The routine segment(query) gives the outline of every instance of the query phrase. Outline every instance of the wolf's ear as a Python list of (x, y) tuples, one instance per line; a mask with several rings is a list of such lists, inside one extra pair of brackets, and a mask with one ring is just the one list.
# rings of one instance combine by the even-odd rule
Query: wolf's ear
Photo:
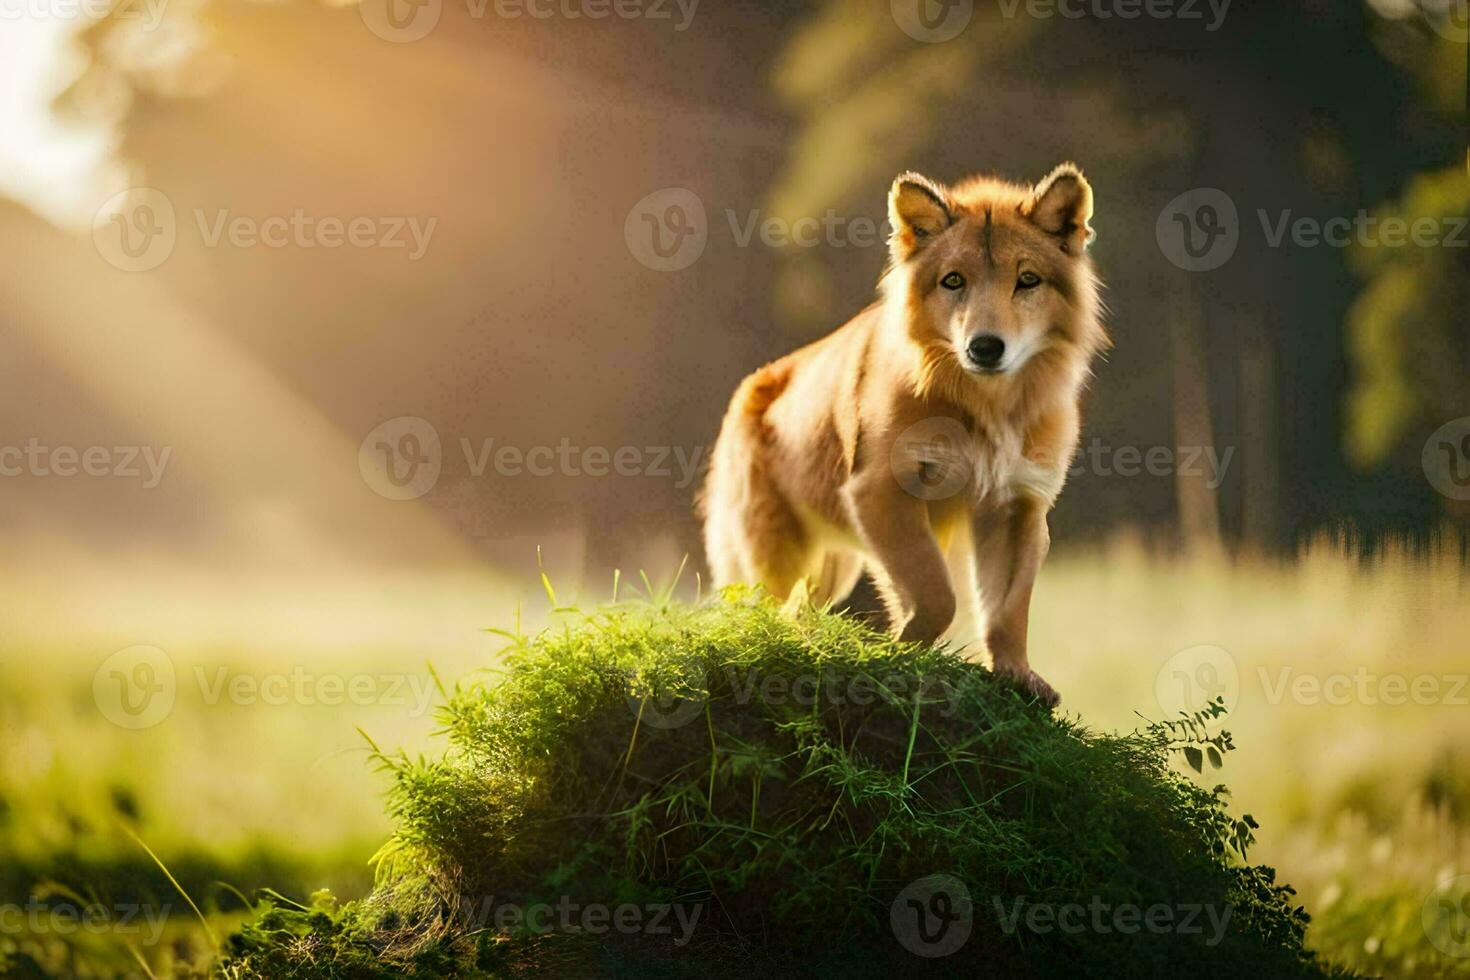
[(1056, 168), (1036, 185), (1029, 200), (1023, 207), (1023, 211), (1038, 227), (1062, 239), (1065, 249), (1078, 252), (1096, 236), (1089, 223), (1093, 213), (1093, 192), (1080, 170), (1074, 164), (1064, 163)]
[(891, 187), (888, 199), (888, 211), (892, 232), (889, 243), (894, 262), (905, 260), (950, 226), (952, 220), (947, 201), (947, 195), (941, 186), (918, 173), (908, 172), (898, 176)]

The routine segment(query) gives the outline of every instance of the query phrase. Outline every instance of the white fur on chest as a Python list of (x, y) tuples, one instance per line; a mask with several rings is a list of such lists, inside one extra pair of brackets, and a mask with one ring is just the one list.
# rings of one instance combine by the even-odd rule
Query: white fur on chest
[(1023, 496), (1043, 501), (1049, 507), (1055, 502), (1065, 481), (1065, 466), (1041, 464), (1023, 455), (1023, 436), (1018, 432), (978, 435), (965, 429), (958, 423), (934, 425), (932, 419), (927, 431), (901, 436), (893, 446), (894, 475), (908, 488), (911, 482), (919, 496), (934, 500), (949, 499), (964, 492), (975, 504), (1003, 505)]

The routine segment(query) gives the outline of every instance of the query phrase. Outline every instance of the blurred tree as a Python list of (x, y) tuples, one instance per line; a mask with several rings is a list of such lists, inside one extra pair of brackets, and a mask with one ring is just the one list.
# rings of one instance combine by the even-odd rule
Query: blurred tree
[[(88, 67), (62, 104), (116, 120), (123, 158), (139, 161), (184, 199), (345, 209), (392, 207), (453, 216), (428, 262), (392, 279), (376, 266), (320, 275), (305, 255), (275, 264), (262, 252), (226, 269), (216, 253), (191, 297), (350, 433), (381, 409), (381, 376), (391, 364), (396, 396), (468, 433), (513, 431), (526, 440), (696, 446), (708, 439), (734, 381), (756, 363), (840, 322), (871, 296), (885, 250), (856, 245), (843, 228), (818, 247), (740, 248), (714, 216), (737, 216), (764, 187), (763, 219), (883, 220), (887, 181), (909, 167), (946, 179), (981, 168), (1033, 179), (1066, 157), (1080, 161), (1098, 191), (1098, 263), (1113, 284), (1111, 328), (1118, 341), (1089, 405), (1084, 444), (1213, 450), (1222, 469), (1127, 478), (1081, 466), (1056, 518), (1069, 541), (1134, 524), (1195, 547), (1218, 542), (1287, 550), (1318, 529), (1352, 523), (1370, 534), (1429, 529), (1441, 503), (1417, 467), (1418, 428), (1463, 413), (1464, 338), (1453, 317), (1465, 289), (1451, 253), (1372, 255), (1268, 243), (1261, 230), (1281, 216), (1335, 218), (1391, 200), (1403, 214), (1432, 214), (1461, 192), (1415, 189), (1418, 174), (1452, 175), (1464, 152), (1465, 45), (1430, 0), (1233, 0), (1220, 22), (1149, 16), (1065, 16), (1058, 6), (1027, 3), (925, 4), (928, 13), (969, 12), (955, 36), (932, 44), (901, 28), (905, 0), (818, 0), (805, 10), (752, 2), (713, 8), (675, 42), (658, 25), (476, 20), (455, 4), (424, 45), (379, 44), (353, 14), (313, 3), (240, 5), (184, 0), (153, 33), (117, 16), (83, 34)], [(429, 500), (459, 531), (491, 542), (511, 527), (577, 522), (607, 536), (602, 554), (665, 532), (692, 546), (687, 488), (465, 480)], [(690, 185), (712, 208), (711, 249), (682, 276), (644, 277), (617, 234), (630, 204), (658, 184)], [(1165, 257), (1154, 226), (1166, 202), (1192, 187), (1222, 188), (1239, 206), (1239, 249), (1218, 269), (1188, 273)], [(550, 368), (579, 399), (532, 413), (541, 382), (525, 366)], [(182, 111), (169, 95), (213, 90), (227, 61), (239, 74), (196, 110)], [(316, 365), (347, 350), (358, 369), (331, 380)], [(496, 138), (541, 118), (545, 145)], [(784, 336), (751, 311), (751, 296), (771, 296)], [(554, 214), (513, 221), (510, 203)], [(485, 186), (522, 187), (515, 199), (485, 196)], [(183, 254), (168, 269), (192, 287)], [(433, 325), (409, 342), (404, 322)], [(494, 363), (477, 365), (492, 335)], [(573, 202), (581, 227), (560, 219)], [(548, 353), (544, 336), (570, 339)]]
[[(1470, 152), (1464, 161), (1412, 176), (1399, 196), (1374, 209), (1371, 216), (1380, 228), (1389, 220), (1432, 228), (1433, 244), (1390, 247), (1361, 242), (1350, 253), (1351, 266), (1364, 283), (1348, 314), (1347, 327), (1352, 371), (1345, 436), (1347, 454), (1354, 465), (1383, 485), (1419, 477), (1421, 448), (1429, 431), (1470, 412), (1470, 240)], [(1450, 21), (1455, 6), (1436, 0), (1376, 0), (1385, 13), (1400, 15), (1384, 24), (1375, 39), (1386, 58), (1415, 80), (1426, 106), (1464, 131), (1466, 123), (1467, 39), (1464, 24)], [(1440, 505), (1452, 512), (1456, 502), (1440, 497)]]
[(1395, 247), (1361, 244), (1352, 251), (1353, 265), (1366, 283), (1351, 309), (1348, 324), (1354, 378), (1349, 393), (1347, 448), (1354, 463), (1366, 470), (1387, 465), (1408, 442), (1413, 450), (1411, 465), (1416, 466), (1423, 433), (1470, 411), (1470, 328), (1466, 328), (1470, 297), (1467, 257), (1470, 253), (1470, 172), (1459, 166), (1415, 177), (1401, 200), (1381, 206), (1372, 214), (1380, 226), (1393, 220), (1412, 230), (1420, 222), (1436, 236), (1455, 236), (1459, 243)]

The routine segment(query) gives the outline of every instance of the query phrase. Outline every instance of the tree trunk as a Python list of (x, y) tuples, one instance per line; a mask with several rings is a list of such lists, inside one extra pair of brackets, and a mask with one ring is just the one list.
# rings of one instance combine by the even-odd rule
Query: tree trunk
[(1214, 444), (1209, 398), (1209, 375), (1205, 356), (1203, 311), (1187, 281), (1174, 295), (1170, 319), (1170, 346), (1172, 366), (1172, 409), (1176, 451), (1175, 487), (1181, 537), (1186, 555), (1216, 554), (1221, 551), (1218, 490), (1210, 485), (1210, 468), (1200, 465), (1186, 467), (1181, 464), (1189, 459), (1204, 460)]

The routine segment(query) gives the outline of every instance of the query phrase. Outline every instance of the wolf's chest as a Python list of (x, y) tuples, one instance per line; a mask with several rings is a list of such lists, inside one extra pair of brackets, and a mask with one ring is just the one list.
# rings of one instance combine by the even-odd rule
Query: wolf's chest
[(979, 433), (966, 429), (957, 420), (941, 419), (922, 423), (923, 431), (905, 433), (893, 445), (894, 475), (905, 489), (924, 499), (935, 501), (968, 498), (972, 503), (1002, 505), (1024, 495), (1053, 503), (1059, 493), (1066, 474), (1061, 468), (1041, 464), (1025, 456), (1023, 435), (1019, 432)]

